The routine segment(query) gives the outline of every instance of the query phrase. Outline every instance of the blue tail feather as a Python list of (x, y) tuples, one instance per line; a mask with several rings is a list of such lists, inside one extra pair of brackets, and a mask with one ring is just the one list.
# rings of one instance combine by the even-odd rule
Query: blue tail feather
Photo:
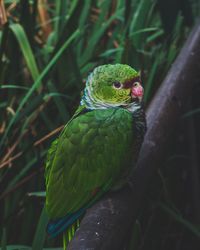
[(69, 214), (62, 218), (55, 220), (49, 222), (47, 226), (47, 232), (52, 239), (58, 235), (63, 232), (79, 218), (83, 215), (86, 210), (86, 208), (82, 208), (77, 211), (77, 212)]
[(47, 226), (47, 232), (51, 238), (53, 238), (65, 231), (71, 225), (84, 214), (86, 210), (100, 198), (105, 192), (110, 185), (112, 181), (111, 179), (99, 192), (97, 192), (96, 196), (91, 199), (91, 201), (77, 211), (73, 213), (68, 214), (64, 217), (56, 220), (50, 221)]

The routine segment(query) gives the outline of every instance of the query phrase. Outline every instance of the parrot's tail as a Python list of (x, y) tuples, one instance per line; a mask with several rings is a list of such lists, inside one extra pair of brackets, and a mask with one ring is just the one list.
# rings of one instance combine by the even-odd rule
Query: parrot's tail
[[(75, 228), (75, 222), (85, 213), (86, 207), (82, 208), (76, 212), (68, 215), (62, 218), (52, 221), (49, 222), (47, 226), (47, 232), (50, 237), (53, 238), (62, 233), (66, 231), (67, 228), (69, 228), (69, 233), (71, 228)], [(72, 231), (73, 233), (73, 230)]]
[(73, 237), (77, 229), (78, 228), (79, 228), (80, 223), (78, 219), (74, 224), (69, 227), (63, 234), (63, 250), (67, 250), (67, 247), (69, 243)]
[[(64, 217), (59, 219), (54, 220), (49, 222), (47, 226), (47, 232), (51, 238), (53, 238), (62, 233), (64, 233), (63, 241), (64, 245), (65, 246), (66, 246), (73, 236), (76, 230), (79, 226), (79, 221), (89, 207), (95, 203), (108, 189), (109, 186), (110, 188), (111, 181), (109, 182), (107, 182), (105, 186), (98, 190), (94, 195), (95, 195), (85, 206), (81, 208), (77, 211), (73, 213), (68, 214)], [(66, 249), (66, 248), (67, 247), (63, 248)]]
[(73, 213), (67, 214), (66, 216), (59, 219), (53, 220), (48, 223), (47, 228), (47, 232), (52, 239), (61, 233), (65, 232), (68, 227), (69, 227), (81, 217), (82, 217), (87, 209), (100, 198), (105, 191), (104, 189), (103, 189), (96, 193), (96, 195), (88, 204), (81, 208), (77, 211)]

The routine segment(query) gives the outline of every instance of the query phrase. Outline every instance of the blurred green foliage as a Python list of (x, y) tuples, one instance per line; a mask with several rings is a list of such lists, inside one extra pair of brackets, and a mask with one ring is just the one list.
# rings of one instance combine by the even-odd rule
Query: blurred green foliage
[(108, 63), (126, 63), (141, 71), (141, 75), (145, 88), (145, 103), (149, 102), (178, 53), (189, 31), (191, 23), (195, 18), (200, 7), (197, 1), (190, 1), (189, 6), (191, 13), (191, 20), (188, 24), (181, 6), (176, 5), (176, 11), (172, 21), (169, 14), (169, 27), (165, 16), (163, 21), (162, 3), (157, 4), (156, 0), (87, 0), (83, 1), (73, 0), (62, 0), (58, 1), (48, 0), (8, 0), (4, 0), (8, 21), (2, 28), (0, 32), (0, 183), (0, 219), (1, 249), (32, 249), (28, 247), (15, 245), (28, 245), (37, 250), (58, 245), (60, 241), (46, 239), (45, 228), (47, 221), (45, 211), (41, 212), (44, 203), (42, 191), (45, 190), (43, 177), (45, 156), (50, 143), (55, 137), (60, 129), (69, 119), (78, 105), (87, 75), (95, 66)]

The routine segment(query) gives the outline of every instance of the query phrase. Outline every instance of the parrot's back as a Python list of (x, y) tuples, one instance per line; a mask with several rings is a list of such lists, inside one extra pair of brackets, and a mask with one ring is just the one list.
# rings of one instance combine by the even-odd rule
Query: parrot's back
[(76, 211), (87, 204), (92, 198), (95, 193), (103, 189), (108, 189), (121, 177), (128, 171), (131, 161), (131, 153), (134, 142), (134, 118), (130, 112), (121, 108), (112, 108), (104, 110), (95, 110), (79, 115), (67, 124), (60, 136), (52, 145), (49, 151), (46, 167), (46, 177), (47, 195), (46, 204), (47, 210), (51, 218), (55, 219), (60, 218)]

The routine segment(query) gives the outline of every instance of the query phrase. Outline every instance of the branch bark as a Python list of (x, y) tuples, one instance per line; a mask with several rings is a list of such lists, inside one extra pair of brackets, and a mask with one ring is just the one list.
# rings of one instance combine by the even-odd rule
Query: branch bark
[(143, 201), (145, 193), (149, 185), (149, 181), (165, 155), (167, 142), (169, 140), (184, 109), (184, 104), (190, 94), (195, 82), (200, 79), (200, 66), (199, 62), (200, 54), (200, 23), (198, 23), (191, 33), (175, 62), (172, 66), (161, 86), (157, 92), (147, 112), (147, 125), (148, 129), (140, 152), (136, 170), (132, 179), (133, 189), (127, 187), (117, 192), (110, 192), (101, 200), (88, 210), (81, 224), (69, 246), (68, 250), (111, 250), (109, 249), (121, 250), (128, 231), (136, 220)]

